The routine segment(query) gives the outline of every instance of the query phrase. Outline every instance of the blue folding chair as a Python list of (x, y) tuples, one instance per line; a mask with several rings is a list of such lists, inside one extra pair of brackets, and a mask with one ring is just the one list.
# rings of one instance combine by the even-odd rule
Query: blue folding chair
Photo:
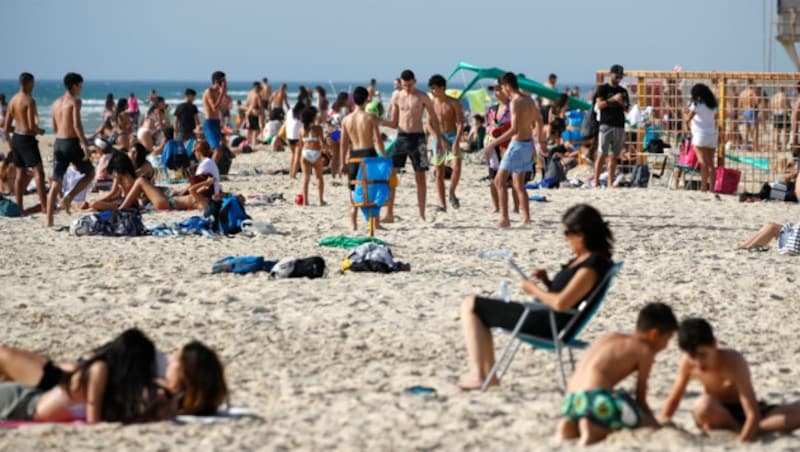
[[(614, 278), (622, 267), (623, 262), (616, 262), (592, 292), (574, 308), (563, 312), (574, 316), (559, 332), (556, 324), (555, 313), (553, 309), (537, 300), (522, 303), (526, 308), (512, 331), (500, 328), (495, 329), (511, 336), (486, 378), (482, 386), (482, 391), (486, 391), (495, 374), (500, 380), (507, 370), (520, 346), (523, 342), (533, 347), (555, 352), (560, 370), (560, 385), (562, 392), (566, 389), (566, 375), (561, 351), (566, 348), (568, 352), (571, 366), (574, 371), (575, 364), (572, 349), (585, 349), (589, 344), (576, 338), (595, 314), (604, 300)], [(520, 330), (528, 316), (533, 310), (548, 311), (551, 334), (551, 338), (545, 338), (523, 334)], [(515, 268), (520, 274), (525, 275), (509, 256), (504, 256), (511, 266)]]

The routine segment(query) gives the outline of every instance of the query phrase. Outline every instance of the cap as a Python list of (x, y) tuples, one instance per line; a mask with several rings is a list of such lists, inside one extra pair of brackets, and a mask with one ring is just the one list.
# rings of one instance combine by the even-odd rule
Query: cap
[(624, 70), (623, 66), (616, 64), (611, 67), (609, 72), (612, 74), (615, 74), (620, 76), (624, 76)]

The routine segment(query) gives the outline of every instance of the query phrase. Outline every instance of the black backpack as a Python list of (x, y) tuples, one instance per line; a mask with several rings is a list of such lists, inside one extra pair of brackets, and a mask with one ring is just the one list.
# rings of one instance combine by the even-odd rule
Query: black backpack
[(293, 272), (288, 277), (293, 278), (303, 277), (310, 278), (318, 278), (324, 276), (326, 267), (324, 259), (319, 256), (313, 256), (313, 257), (297, 259), (294, 264)]
[(593, 109), (594, 105), (593, 103), (592, 109), (584, 115), (583, 121), (581, 125), (581, 134), (584, 141), (592, 140), (598, 136), (599, 132), (599, 123), (597, 119), (596, 115)]
[(647, 147), (645, 151), (646, 153), (659, 154), (663, 154), (665, 148), (669, 147), (664, 141), (659, 138), (656, 138), (649, 141)]

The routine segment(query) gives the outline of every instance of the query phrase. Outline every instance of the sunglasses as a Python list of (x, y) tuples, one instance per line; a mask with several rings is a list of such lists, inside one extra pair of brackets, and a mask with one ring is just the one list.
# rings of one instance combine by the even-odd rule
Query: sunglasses
[(563, 231), (564, 236), (574, 235), (575, 234), (579, 233), (579, 231), (571, 229), (566, 229), (566, 227)]

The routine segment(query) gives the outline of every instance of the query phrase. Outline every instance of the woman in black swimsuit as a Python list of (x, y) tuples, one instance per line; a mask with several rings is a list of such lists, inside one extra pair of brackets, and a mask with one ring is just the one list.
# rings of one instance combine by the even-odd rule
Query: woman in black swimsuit
[[(574, 256), (551, 281), (543, 269), (533, 269), (532, 276), (535, 281), (523, 280), (521, 285), (524, 292), (531, 295), (547, 306), (556, 311), (556, 324), (558, 329), (564, 328), (573, 317), (565, 312), (581, 302), (603, 279), (612, 266), (613, 235), (598, 211), (589, 205), (580, 204), (569, 208), (562, 218), (564, 238)], [(469, 360), (469, 372), (460, 378), (458, 385), (463, 389), (479, 389), (494, 364), (494, 347), (491, 328), (497, 327), (512, 330), (524, 311), (524, 306), (520, 303), (469, 295), (462, 303), (461, 312), (462, 323)], [(547, 311), (531, 311), (520, 331), (524, 334), (541, 337), (545, 339), (552, 338)], [(493, 380), (492, 385), (500, 383)]]

